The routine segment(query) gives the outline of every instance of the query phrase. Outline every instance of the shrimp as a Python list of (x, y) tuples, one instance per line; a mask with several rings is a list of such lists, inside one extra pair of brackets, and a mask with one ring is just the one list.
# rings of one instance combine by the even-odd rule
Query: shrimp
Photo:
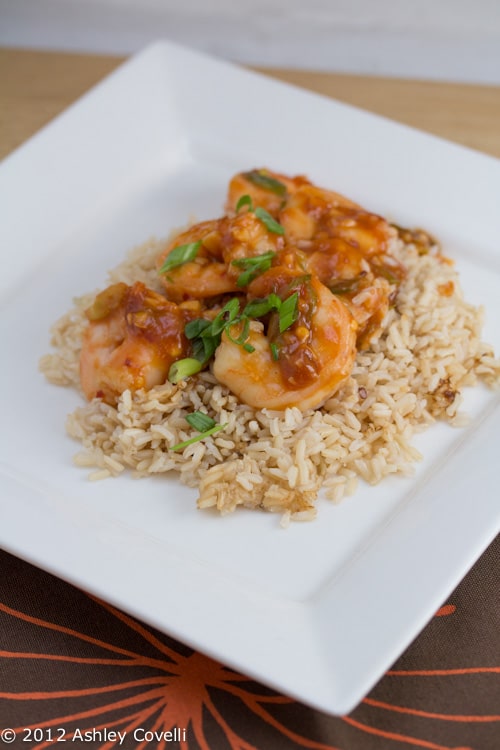
[(269, 212), (275, 219), (287, 197), (295, 192), (299, 186), (312, 184), (305, 176), (290, 177), (262, 168), (237, 174), (230, 180), (226, 202), (226, 209), (228, 213), (235, 213), (238, 202), (242, 196), (249, 195), (255, 206), (260, 206)]
[[(203, 299), (235, 291), (236, 287), (234, 279), (230, 278), (226, 264), (222, 260), (220, 244), (220, 220), (216, 219), (196, 224), (178, 235), (157, 258), (157, 265), (168, 299), (178, 303), (188, 299)], [(163, 272), (162, 267), (170, 253), (177, 248), (189, 245), (194, 245), (200, 243), (194, 254), (193, 258)]]
[(247, 211), (232, 217), (225, 217), (220, 221), (221, 249), (224, 262), (230, 266), (230, 271), (236, 279), (239, 275), (238, 267), (233, 265), (234, 261), (238, 261), (242, 259), (262, 255), (270, 251), (275, 253), (281, 250), (284, 245), (283, 237), (267, 229), (265, 224), (252, 211)]
[(134, 391), (142, 388), (149, 389), (166, 381), (171, 363), (187, 354), (189, 347), (183, 332), (188, 314), (176, 305), (138, 281), (130, 287), (123, 283), (114, 284), (97, 295), (93, 303), (86, 313), (89, 324), (84, 333), (80, 361), (80, 378), (83, 391), (87, 399), (100, 398), (110, 404), (114, 404), (118, 396), (127, 389)]
[(213, 371), (216, 378), (225, 385), (243, 402), (256, 408), (266, 407), (275, 410), (297, 407), (302, 410), (319, 407), (334, 393), (351, 372), (356, 354), (356, 322), (346, 306), (315, 278), (294, 275), (289, 269), (273, 268), (252, 282), (249, 289), (252, 295), (271, 290), (283, 300), (289, 299), (292, 294), (297, 294), (297, 313), (293, 322), (284, 332), (280, 331), (277, 312), (271, 315), (266, 334), (262, 321), (250, 320), (247, 338), (243, 347), (238, 341), (242, 327), (241, 323), (235, 324), (234, 329), (223, 333), (220, 344), (216, 350)]
[(225, 216), (219, 219), (200, 223), (195, 225), (175, 238), (157, 260), (159, 270), (174, 248), (193, 243), (201, 243), (196, 251), (195, 257), (161, 274), (168, 298), (176, 302), (188, 299), (206, 299), (242, 290), (238, 283), (241, 273), (238, 263), (241, 259), (276, 252), (283, 246), (283, 240), (281, 236), (268, 230), (263, 222), (252, 212), (244, 212), (232, 217)]
[(302, 260), (303, 268), (314, 274), (349, 307), (358, 325), (358, 345), (364, 349), (379, 332), (398, 283), (405, 277), (405, 269), (389, 252), (390, 243), (396, 232), (382, 217), (366, 211), (359, 205), (337, 193), (310, 185), (304, 185), (297, 189), (280, 212), (279, 219), (285, 229), (289, 243), (296, 246)]
[(343, 241), (334, 239), (321, 244), (321, 249), (302, 255), (302, 263), (304, 268), (313, 274), (347, 305), (358, 325), (357, 342), (360, 349), (365, 349), (382, 329), (384, 319), (387, 313), (396, 287), (380, 274), (374, 273), (373, 267), (358, 249), (350, 247), (348, 252), (343, 251)]
[(386, 220), (375, 214), (368, 212), (351, 200), (337, 193), (310, 184), (298, 187), (289, 197), (279, 214), (279, 218), (291, 242), (300, 242), (299, 247), (307, 247), (307, 241), (328, 237), (340, 238), (349, 246), (360, 249), (366, 257), (386, 251), (389, 241), (395, 233)]

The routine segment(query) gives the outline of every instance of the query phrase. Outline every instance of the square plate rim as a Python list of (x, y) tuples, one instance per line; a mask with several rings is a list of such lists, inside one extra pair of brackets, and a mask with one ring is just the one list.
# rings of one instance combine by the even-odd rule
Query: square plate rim
[[(424, 608), (418, 607), (420, 616), (407, 625), (396, 646), (385, 650), (384, 659), (377, 659), (377, 666), (372, 665), (362, 680), (357, 675), (357, 684), (350, 684), (348, 690), (331, 683), (332, 671), (339, 665), (324, 659), (317, 647), (324, 624), (321, 613), (323, 606), (331, 607), (332, 588), (308, 602), (270, 601), (264, 596), (265, 607), (256, 592), (245, 591), (240, 606), (249, 605), (248, 615), (255, 617), (256, 623), (269, 625), (269, 614), (273, 615), (272, 626), (274, 630), (275, 645), (283, 655), (299, 637), (305, 649), (298, 659), (299, 678), (288, 672), (279, 678), (266, 669), (264, 659), (256, 666), (248, 659), (242, 661), (238, 651), (240, 642), (213, 645), (201, 642), (195, 632), (186, 634), (184, 617), (170, 618), (151, 601), (145, 600), (136, 605), (128, 600), (120, 584), (124, 568), (110, 570), (108, 583), (87, 580), (84, 563), (84, 553), (98, 526), (106, 520), (104, 516), (89, 519), (83, 534), (80, 527), (73, 539), (77, 551), (70, 572), (62, 570), (57, 558), (47, 552), (43, 544), (28, 550), (20, 539), (19, 518), (10, 518), (1, 533), (5, 540), (5, 548), (67, 580), (88, 589), (155, 626), (259, 680), (329, 713), (345, 713), (353, 708), (362, 697), (423, 626), (440, 600), (446, 587), (449, 591), (486, 547), (496, 533), (493, 525), (477, 537), (467, 556), (459, 555), (459, 549), (453, 551), (461, 563), (458, 569), (456, 563), (448, 573), (448, 582)], [(62, 127), (69, 116), (75, 118), (88, 101), (92, 101), (96, 90), (107, 91), (117, 79), (121, 79), (140, 62), (154, 61), (161, 53), (164, 61), (170, 57), (174, 62), (177, 55), (186, 55), (195, 61), (209, 60), (219, 68), (241, 72), (238, 67), (166, 42), (157, 42), (121, 65), (57, 118), (47, 125), (7, 158), (11, 166), (29, 149), (37, 149), (40, 139), (51, 138), (55, 123)], [(5, 466), (1, 482), (9, 483), (13, 494), (23, 498), (22, 502), (33, 509), (43, 492), (9, 471)], [(257, 80), (265, 80), (267, 86), (293, 89), (296, 96), (304, 95), (330, 102), (326, 98), (268, 78), (252, 71), (243, 71)], [(178, 563), (168, 550), (149, 550), (150, 564), (158, 564), (167, 558), (179, 575)], [(442, 143), (500, 166), (499, 160), (438, 138)], [(113, 528), (114, 540), (119, 549), (128, 542), (130, 530)], [(279, 639), (284, 611), (294, 615), (288, 633)], [(370, 113), (370, 116), (430, 139), (437, 138)], [(482, 422), (488, 435), (493, 420), (498, 421), (498, 410)], [(461, 452), (458, 448), (449, 466), (459, 463)], [(306, 668), (313, 671), (305, 686), (302, 677)], [(338, 106), (365, 114), (363, 110), (336, 102)], [(222, 602), (227, 599), (224, 591), (216, 591)], [(49, 529), (43, 519), (39, 518), (40, 528)], [(100, 552), (106, 559), (105, 545), (102, 541)], [(188, 587), (194, 583), (184, 578), (182, 585)], [(199, 586), (194, 586), (197, 596), (203, 596)], [(369, 554), (369, 550), (363, 550), (358, 560)], [(496, 521), (498, 527), (500, 518), (490, 509)], [(171, 582), (173, 596), (177, 587)], [(388, 533), (389, 524), (380, 534)], [(0, 166), (0, 176), (3, 172), (4, 161)], [(312, 636), (308, 644), (304, 635)], [(58, 518), (64, 526), (67, 520)], [(114, 583), (118, 589), (109, 590)], [(242, 592), (233, 591), (235, 597)], [(214, 597), (215, 586), (210, 595)], [(14, 542), (9, 538), (12, 532)]]

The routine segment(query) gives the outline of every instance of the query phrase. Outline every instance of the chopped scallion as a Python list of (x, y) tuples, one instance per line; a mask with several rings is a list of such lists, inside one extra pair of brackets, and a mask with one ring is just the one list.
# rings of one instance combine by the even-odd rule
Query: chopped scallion
[(270, 232), (280, 235), (284, 235), (285, 231), (284, 227), (275, 220), (266, 210), (261, 207), (257, 207), (254, 212), (255, 214), (262, 222)]
[(269, 251), (258, 256), (255, 256), (243, 258), (232, 261), (232, 265), (245, 269), (243, 273), (237, 278), (237, 285), (240, 287), (248, 285), (256, 276), (271, 268), (272, 262), (276, 254), (274, 251)]
[(281, 334), (288, 329), (295, 321), (298, 315), (298, 292), (296, 292), (282, 302), (279, 311), (279, 328)]
[(246, 317), (242, 317), (241, 320), (243, 324), (242, 330), (239, 336), (236, 338), (233, 337), (230, 330), (232, 325), (226, 325), (225, 332), (228, 338), (234, 343), (238, 345), (243, 345), (248, 337), (250, 326), (250, 320)]
[(285, 184), (270, 176), (261, 171), (253, 170), (243, 174), (243, 177), (253, 184), (266, 190), (268, 190), (280, 196), (285, 196), (287, 191)]
[(197, 241), (197, 242), (185, 244), (174, 248), (167, 256), (163, 264), (159, 270), (159, 274), (163, 274), (168, 272), (171, 270), (195, 259), (201, 246), (201, 241)]
[(348, 278), (344, 279), (340, 278), (333, 280), (328, 284), (328, 287), (333, 294), (338, 294), (340, 295), (349, 293), (357, 290), (359, 286), (361, 281), (366, 274), (361, 274), (350, 279)]
[(238, 213), (244, 206), (248, 206), (248, 209), (250, 212), (253, 211), (253, 204), (251, 196), (247, 194), (243, 194), (239, 199), (236, 205), (236, 213)]
[(199, 372), (202, 368), (202, 364), (198, 359), (192, 358), (184, 358), (174, 362), (169, 369), (168, 378), (169, 382), (176, 384), (182, 380), (186, 379), (186, 378)]
[(188, 322), (185, 327), (184, 332), (188, 339), (193, 339), (199, 336), (202, 332), (204, 330), (211, 325), (210, 321), (203, 318), (198, 318)]
[(195, 412), (186, 416), (186, 420), (193, 428), (197, 430), (205, 424), (209, 424), (211, 425), (208, 429), (204, 429), (197, 435), (185, 441), (179, 443), (171, 447), (170, 450), (175, 451), (180, 450), (192, 444), (202, 440), (218, 432), (226, 427), (228, 423), (221, 424), (217, 424), (207, 415), (200, 412)]
[(211, 417), (204, 413), (199, 411), (194, 412), (185, 416), (185, 418), (189, 425), (199, 432), (204, 432), (214, 427), (217, 423)]
[(281, 299), (275, 293), (271, 293), (265, 298), (258, 298), (250, 301), (245, 307), (242, 314), (252, 318), (258, 318), (263, 317), (273, 310), (279, 310), (282, 304)]

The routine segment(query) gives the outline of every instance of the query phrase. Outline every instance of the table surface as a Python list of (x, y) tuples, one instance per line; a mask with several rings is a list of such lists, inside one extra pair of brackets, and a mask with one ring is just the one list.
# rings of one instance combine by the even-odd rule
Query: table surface
[[(428, 82), (287, 70), (257, 69), (262, 73), (372, 111), (376, 113), (496, 156), (500, 158), (500, 91), (498, 87), (463, 84)], [(3, 49), (0, 53), (0, 159), (6, 155), (121, 63), (124, 58)]]
[[(417, 639), (355, 711), (345, 717), (328, 717), (242, 677), (86, 594), (4, 552), (0, 552), (0, 728), (11, 727), (19, 734), (13, 748), (23, 739), (29, 740), (24, 746), (45, 747), (58, 737), (91, 743), (89, 747), (116, 747), (120, 741), (113, 732), (128, 732), (121, 747), (171, 747), (186, 750), (291, 750), (296, 747), (329, 750), (402, 750), (417, 746), (434, 750), (496, 750), (500, 715), (500, 616), (498, 602), (500, 547), (498, 539), (485, 553)], [(499, 88), (284, 70), (260, 70), (266, 74), (364, 108), (496, 156), (500, 156), (500, 92)], [(124, 58), (0, 49), (0, 159), (9, 153), (122, 62)], [(144, 735), (145, 729), (172, 733), (159, 739)], [(138, 726), (144, 733), (132, 738)], [(81, 738), (83, 730), (94, 733)]]

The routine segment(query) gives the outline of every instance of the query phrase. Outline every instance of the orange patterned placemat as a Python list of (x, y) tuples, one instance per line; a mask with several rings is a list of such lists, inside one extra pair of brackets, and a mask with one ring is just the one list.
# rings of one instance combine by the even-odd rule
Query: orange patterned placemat
[(500, 731), (500, 615), (498, 598), (500, 542), (497, 538), (413, 644), (358, 707), (347, 717), (330, 717), (275, 692), (190, 649), (78, 589), (4, 552), (0, 553), (2, 575), (0, 585), (0, 731), (0, 738), (12, 746), (41, 750), (63, 740), (73, 743), (63, 747), (134, 748), (185, 750), (292, 750), (299, 747), (320, 750), (408, 750), (415, 747), (431, 750), (497, 750)]

